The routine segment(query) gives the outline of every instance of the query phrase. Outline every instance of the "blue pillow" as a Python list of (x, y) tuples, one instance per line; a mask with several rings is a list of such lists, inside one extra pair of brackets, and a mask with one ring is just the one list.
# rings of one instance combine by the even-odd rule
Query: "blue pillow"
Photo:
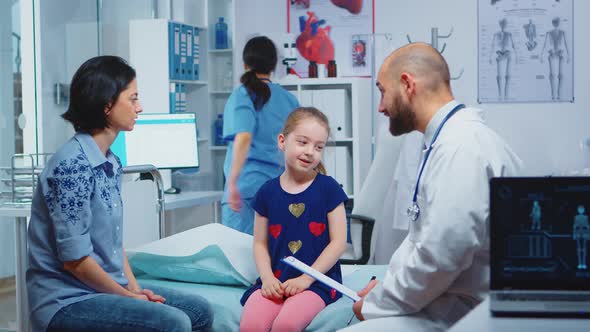
[(200, 283), (222, 285), (236, 285), (249, 286), (252, 284), (240, 274), (229, 261), (224, 253), (218, 245), (209, 245), (201, 250), (197, 253), (189, 256), (165, 256), (141, 252), (135, 253), (129, 256), (129, 262), (133, 270), (134, 274), (139, 275), (146, 274), (154, 277), (179, 281)]

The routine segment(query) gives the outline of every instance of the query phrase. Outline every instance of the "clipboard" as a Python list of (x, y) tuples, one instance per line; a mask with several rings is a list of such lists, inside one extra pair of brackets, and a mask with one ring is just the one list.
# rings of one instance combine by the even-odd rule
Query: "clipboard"
[(351, 299), (355, 302), (361, 299), (356, 292), (322, 273), (316, 270), (292, 256), (282, 258), (282, 261), (288, 265), (293, 267), (298, 270), (310, 276), (316, 280), (336, 290), (345, 296), (349, 297)]

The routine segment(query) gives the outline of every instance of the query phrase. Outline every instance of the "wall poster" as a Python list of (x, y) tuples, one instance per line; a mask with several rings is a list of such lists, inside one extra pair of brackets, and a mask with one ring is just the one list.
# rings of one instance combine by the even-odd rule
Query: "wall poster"
[(328, 61), (335, 60), (337, 66), (338, 76), (371, 76), (370, 50), (367, 37), (374, 32), (374, 0), (287, 0), (288, 20), (288, 32), (295, 34), (298, 57), (294, 69), (302, 77), (308, 77), (308, 71), (309, 61), (314, 61), (319, 65), (328, 65)]
[(573, 102), (574, 65), (573, 56), (573, 0), (478, 0), (478, 99), (480, 103), (515, 102)]

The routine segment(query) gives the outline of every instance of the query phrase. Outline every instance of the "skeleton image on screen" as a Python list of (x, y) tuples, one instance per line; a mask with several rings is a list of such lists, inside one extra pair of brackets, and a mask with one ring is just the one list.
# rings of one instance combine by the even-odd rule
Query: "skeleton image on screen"
[(536, 38), (537, 36), (536, 31), (536, 27), (532, 20), (529, 20), (529, 22), (523, 26), (527, 40), (525, 44), (528, 50), (531, 51), (537, 46)]
[(586, 259), (587, 261), (587, 241), (590, 240), (590, 225), (588, 217), (585, 213), (585, 209), (583, 205), (579, 205), (577, 209), (579, 213), (574, 217), (573, 232), (573, 238), (576, 242), (577, 255), (578, 259), (578, 263), (577, 268), (580, 270), (586, 270), (587, 268)]
[(516, 59), (516, 51), (511, 32), (506, 31), (507, 23), (506, 18), (502, 18), (499, 22), (500, 28), (501, 30), (495, 33), (492, 42), (489, 63), (493, 64), (494, 55), (497, 68), (497, 73), (496, 77), (498, 90), (498, 95), (501, 100), (506, 98), (508, 95), (512, 61)]
[(535, 200), (533, 203), (530, 214), (529, 215), (531, 218), (532, 223), (531, 228), (531, 230), (540, 230), (541, 228), (541, 206), (540, 206), (538, 201)]
[(560, 17), (555, 17), (552, 21), (553, 29), (547, 32), (546, 31), (544, 44), (540, 56), (542, 64), (545, 56), (544, 51), (548, 48), (547, 57), (549, 65), (549, 80), (551, 88), (551, 92), (552, 100), (559, 100), (561, 96), (561, 91), (563, 79), (563, 65), (564, 59), (568, 64), (570, 60), (569, 51), (567, 45), (565, 32), (559, 28), (560, 22)]

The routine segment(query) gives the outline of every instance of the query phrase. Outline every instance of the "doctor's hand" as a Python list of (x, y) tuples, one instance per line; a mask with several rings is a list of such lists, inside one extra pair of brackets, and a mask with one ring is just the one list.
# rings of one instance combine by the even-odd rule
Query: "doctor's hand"
[(288, 297), (296, 295), (309, 288), (315, 280), (307, 275), (303, 274), (296, 278), (289, 279), (282, 283), (282, 288), (284, 291), (284, 296)]
[(272, 276), (266, 280), (262, 280), (261, 293), (263, 297), (274, 300), (282, 300), (284, 292), (281, 286), (281, 283), (276, 277)]
[(366, 287), (356, 293), (362, 298), (358, 301), (353, 304), (353, 311), (356, 316), (360, 321), (361, 321), (365, 320), (361, 312), (364, 300), (364, 297), (377, 285), (378, 281), (379, 280), (371, 280)]
[(229, 205), (232, 210), (236, 212), (239, 212), (242, 206), (242, 202), (240, 193), (235, 183), (229, 183), (228, 186), (228, 199)]

